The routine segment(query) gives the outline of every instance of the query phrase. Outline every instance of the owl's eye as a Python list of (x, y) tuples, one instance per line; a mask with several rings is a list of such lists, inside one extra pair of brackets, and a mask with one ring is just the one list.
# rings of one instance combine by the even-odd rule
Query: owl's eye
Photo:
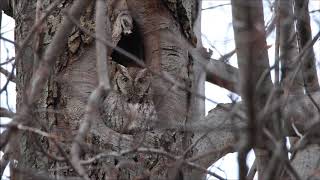
[(123, 22), (125, 26), (129, 26), (129, 22), (127, 20), (123, 20)]
[(122, 81), (127, 82), (129, 79), (126, 77), (122, 77)]

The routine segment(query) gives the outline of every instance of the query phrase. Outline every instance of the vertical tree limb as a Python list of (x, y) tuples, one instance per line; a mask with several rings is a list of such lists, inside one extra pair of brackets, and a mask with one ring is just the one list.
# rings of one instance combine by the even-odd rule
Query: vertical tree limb
[[(265, 170), (258, 173), (263, 174), (260, 178), (269, 179), (274, 176), (278, 177), (281, 171), (284, 166), (284, 159), (287, 160), (289, 159), (285, 156), (279, 156), (287, 152), (286, 147), (286, 139), (283, 128), (283, 124), (281, 120), (281, 108), (279, 105), (272, 114), (271, 125), (273, 131), (273, 135), (274, 141), (273, 146), (276, 147), (272, 149), (272, 157), (267, 161), (268, 163)], [(268, 100), (275, 102), (281, 97), (280, 77), (279, 64), (281, 59), (280, 56), (280, 37), (282, 36), (280, 27), (283, 22), (281, 18), (281, 9), (284, 3), (280, 0), (275, 1), (276, 25), (275, 53), (275, 80), (274, 95), (270, 95)], [(266, 105), (267, 108), (270, 105)]]
[[(33, 40), (34, 45), (33, 47), (34, 53), (33, 68), (33, 72), (35, 72), (38, 67), (41, 57), (41, 46), (43, 43), (43, 29), (44, 29), (42, 24), (41, 23), (38, 27), (36, 32), (35, 33), (34, 42)], [(42, 8), (43, 4), (42, 0), (37, 0), (36, 7), (36, 11), (35, 24), (39, 23), (40, 20), (42, 16)]]
[(292, 84), (288, 83), (294, 74), (294, 70), (295, 66), (293, 61), (298, 54), (297, 39), (296, 39), (294, 23), (293, 4), (293, 0), (289, 0), (287, 1), (281, 1), (280, 8), (280, 48), (281, 68), (282, 66), (281, 73), (281, 77), (282, 85), (285, 94), (290, 94), (295, 95), (303, 94), (303, 86), (302, 75), (300, 69), (294, 80)]
[[(310, 23), (309, 8), (308, 9), (309, 4), (309, 0), (294, 0), (294, 13), (296, 18), (296, 27), (299, 46), (299, 50), (306, 48), (308, 43), (312, 39), (312, 35)], [(312, 46), (307, 49), (306, 53), (302, 57), (302, 74), (303, 80), (299, 83), (303, 84), (307, 93), (308, 94), (319, 90), (319, 85), (318, 81), (317, 72), (316, 61), (313, 46)], [(316, 156), (319, 149), (319, 145), (311, 145), (313, 146), (308, 146), (304, 149), (297, 152), (293, 158), (292, 163), (293, 166), (296, 170), (302, 177), (306, 177), (313, 173), (318, 167), (318, 161), (312, 156)]]
[[(296, 28), (298, 37), (298, 41), (301, 49), (305, 47), (308, 41), (312, 40), (312, 35), (310, 23), (310, 19), (308, 7), (309, 0), (295, 0), (294, 7), (295, 14), (296, 20)], [(306, 90), (310, 92), (314, 92), (319, 90), (320, 88), (318, 81), (316, 66), (315, 61), (315, 55), (312, 46), (303, 57), (306, 60), (303, 60), (302, 72), (305, 86)]]
[[(279, 14), (280, 28), (279, 26), (280, 34), (280, 46), (281, 80), (281, 87), (285, 95), (290, 95), (288, 96), (297, 95), (303, 95), (303, 84), (301, 70), (298, 70), (297, 75), (295, 72), (295, 67), (293, 63), (294, 58), (298, 56), (297, 39), (295, 33), (294, 21), (293, 6), (293, 0), (286, 0), (288, 1), (281, 0), (279, 4)], [(291, 146), (296, 141), (296, 137), (290, 137), (289, 139)], [(289, 172), (285, 171), (282, 175), (283, 178), (288, 176)], [(293, 81), (291, 80), (293, 77)]]
[(16, 80), (16, 76), (7, 70), (1, 67), (0, 68), (0, 73), (1, 73), (7, 77), (9, 81), (14, 82), (15, 84)]
[(12, 118), (15, 114), (9, 110), (5, 108), (1, 107), (0, 108), (0, 117), (5, 117)]
[[(269, 63), (267, 51), (266, 36), (264, 25), (264, 19), (262, 1), (260, 0), (253, 0), (249, 1), (243, 0), (231, 0), (232, 8), (233, 25), (235, 37), (235, 42), (237, 51), (238, 63), (240, 71), (241, 95), (247, 108), (248, 124), (248, 128), (246, 134), (246, 136), (241, 138), (242, 142), (240, 146), (238, 159), (239, 161), (239, 179), (245, 179), (247, 174), (246, 158), (247, 154), (252, 147), (259, 145), (258, 142), (262, 142), (261, 135), (263, 124), (258, 122), (262, 119), (257, 119), (257, 114), (264, 105), (271, 89), (273, 85), (272, 84), (270, 75), (268, 75), (263, 80), (260, 87), (255, 87), (265, 71), (269, 69)], [(258, 163), (258, 169), (259, 175), (265, 168), (267, 162), (261, 161), (263, 163)]]
[[(110, 84), (108, 70), (108, 65), (107, 61), (108, 59), (107, 55), (108, 53), (108, 49), (104, 43), (98, 40), (96, 40), (96, 44), (97, 62), (97, 69), (99, 81), (99, 86), (102, 86), (104, 90), (109, 90), (110, 88)], [(106, 15), (107, 13), (105, 8), (105, 4), (106, 4), (105, 0), (97, 0), (96, 5), (96, 36), (99, 37), (103, 38), (103, 40), (107, 41), (111, 41), (111, 35), (109, 27), (110, 27), (110, 21), (108, 17)]]
[(11, 150), (7, 148), (6, 148), (2, 157), (1, 156), (0, 165), (0, 177), (4, 177), (3, 176), (4, 171), (8, 164), (10, 160), (10, 152)]
[[(110, 84), (108, 74), (107, 59), (107, 47), (100, 41), (96, 40), (97, 64), (96, 66), (98, 74), (99, 84), (97, 88), (92, 92), (90, 96), (87, 104), (84, 118), (80, 125), (78, 132), (72, 145), (71, 152), (72, 159), (71, 161), (76, 170), (80, 176), (87, 180), (90, 180), (84, 168), (80, 163), (80, 156), (81, 148), (80, 144), (84, 143), (87, 134), (91, 126), (93, 120), (99, 119), (99, 105), (104, 94), (110, 90)], [(103, 0), (96, 0), (96, 36), (104, 39), (102, 40), (110, 39), (110, 32), (107, 28), (109, 27), (109, 21), (106, 15), (107, 14), (106, 9), (106, 2)]]

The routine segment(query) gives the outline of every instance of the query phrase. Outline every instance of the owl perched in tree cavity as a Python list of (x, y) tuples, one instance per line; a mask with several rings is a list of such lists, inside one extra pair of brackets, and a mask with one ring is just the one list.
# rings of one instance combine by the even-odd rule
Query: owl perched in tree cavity
[(119, 64), (118, 65), (113, 80), (113, 89), (106, 98), (103, 103), (102, 116), (104, 123), (110, 128), (120, 133), (132, 134), (146, 130), (150, 130), (154, 123), (156, 119), (156, 113), (152, 99), (151, 74), (145, 69), (134, 67), (125, 67)]

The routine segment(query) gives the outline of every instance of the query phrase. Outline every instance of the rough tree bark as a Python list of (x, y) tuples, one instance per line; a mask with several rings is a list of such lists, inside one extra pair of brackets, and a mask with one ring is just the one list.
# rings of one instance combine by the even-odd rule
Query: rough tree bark
[[(318, 159), (313, 157), (318, 156), (319, 150), (320, 148), (318, 144), (312, 144), (304, 149), (296, 153), (292, 161), (293, 166), (297, 171), (301, 177), (306, 177), (319, 176), (314, 173), (318, 168)], [(310, 23), (309, 8), (308, 1), (294, 0), (294, 11), (296, 19), (296, 25), (298, 42), (300, 50), (306, 46), (307, 42), (312, 39), (311, 27)], [(319, 91), (319, 85), (317, 72), (317, 68), (315, 56), (313, 47), (309, 49), (309, 50), (303, 58), (302, 65), (302, 75), (303, 83), (306, 94), (310, 94), (310, 93)], [(316, 105), (317, 105), (319, 101), (316, 101)]]
[[(31, 126), (47, 131), (58, 137), (59, 146), (46, 138), (39, 138), (29, 133), (23, 133), (17, 153), (19, 164), (13, 175), (13, 179), (24, 179), (25, 176), (15, 176), (21, 169), (36, 168), (40, 171), (57, 176), (75, 176), (76, 174), (69, 169), (55, 170), (60, 167), (68, 166), (67, 162), (59, 162), (39, 153), (44, 150), (62, 156), (59, 152), (59, 148), (67, 149), (71, 148), (66, 144), (71, 144), (77, 132), (80, 122), (84, 115), (84, 108), (89, 95), (97, 84), (97, 77), (95, 67), (95, 61), (94, 38), (82, 32), (78, 28), (74, 28), (65, 45), (61, 44), (61, 48), (66, 48), (53, 65), (50, 76), (39, 98), (32, 111), (33, 117)], [(150, 1), (131, 0), (127, 1), (130, 14), (141, 31), (142, 39), (144, 46), (144, 57), (146, 64), (155, 72), (165, 72), (176, 78), (178, 83), (203, 94), (204, 78), (200, 76), (200, 70), (196, 69), (188, 55), (188, 49), (193, 46), (187, 40), (179, 23), (162, 1), (154, 0)], [(168, 147), (173, 154), (179, 155), (190, 146), (193, 134), (182, 129), (174, 129), (175, 125), (183, 126), (196, 117), (204, 116), (204, 101), (194, 97), (184, 90), (173, 88), (175, 85), (155, 76), (154, 81), (155, 95), (154, 99), (159, 119), (164, 126), (161, 128), (170, 128), (175, 135)], [(17, 84), (18, 96), (17, 112), (21, 111), (21, 106), (32, 76), (32, 70), (37, 64), (33, 61), (34, 55), (33, 43), (29, 42), (24, 51), (21, 60), (17, 61)], [(15, 31), (16, 42), (22, 42), (27, 35), (34, 22), (37, 0), (31, 1), (16, 1), (13, 5), (13, 16), (17, 24)], [(42, 55), (51, 41), (64, 17), (62, 11), (70, 6), (72, 2), (62, 0), (48, 18), (45, 25), (44, 38)], [(94, 25), (94, 2), (81, 14), (80, 25), (92, 32)], [(42, 0), (43, 7), (47, 7), (52, 1)], [(109, 5), (109, 19), (114, 10)], [(184, 4), (190, 6), (189, 13), (195, 4)], [(104, 176), (91, 176), (100, 179)], [(39, 145), (43, 149), (39, 151)], [(199, 79), (194, 80), (193, 76)]]
[[(319, 102), (320, 98), (312, 54), (304, 51), (312, 45), (310, 33), (305, 37), (301, 36), (301, 52), (297, 55), (295, 39), (290, 42), (293, 30), (292, 8), (280, 6), (280, 44), (280, 57), (283, 68), (283, 83), (284, 95), (273, 97), (274, 86), (268, 73), (269, 68), (263, 17), (262, 0), (240, 1), (231, 1), (239, 70), (219, 62), (209, 62), (208, 53), (202, 50), (200, 20), (196, 8), (201, 8), (201, 2), (184, 0), (135, 0), (107, 1), (107, 16), (111, 21), (109, 27), (112, 32), (119, 26), (115, 26), (119, 12), (126, 11), (133, 20), (133, 34), (137, 33), (138, 38), (131, 42), (122, 35), (106, 37), (109, 50), (113, 49), (110, 44), (117, 42), (125, 49), (142, 59), (147, 66), (153, 73), (154, 100), (161, 130), (170, 135), (160, 140), (160, 149), (154, 149), (155, 137), (148, 131), (144, 138), (138, 139), (131, 135), (124, 135), (105, 126), (98, 117), (93, 119), (90, 131), (85, 137), (85, 142), (74, 141), (84, 118), (89, 96), (98, 85), (95, 42), (100, 37), (93, 37), (95, 22), (95, 4), (93, 0), (83, 11), (79, 19), (72, 19), (68, 10), (74, 2), (86, 3), (87, 1), (47, 0), (13, 1), (5, 0), (0, 2), (0, 8), (16, 20), (15, 41), (24, 48), (22, 52), (17, 48), (16, 64), (17, 68), (17, 113), (13, 114), (1, 107), (1, 115), (13, 117), (15, 123), (26, 126), (11, 125), (5, 133), (1, 134), (0, 150), (10, 151), (3, 160), (18, 160), (18, 163), (11, 163), (11, 179), (54, 179), (74, 176), (95, 179), (106, 179), (119, 173), (118, 167), (127, 163), (119, 163), (125, 158), (140, 162), (158, 162), (154, 167), (139, 174), (145, 177), (171, 179), (189, 179), (201, 179), (208, 172), (220, 179), (222, 178), (205, 170), (213, 163), (227, 153), (239, 151), (240, 178), (245, 180), (247, 171), (245, 164), (247, 152), (252, 148), (263, 148), (254, 150), (258, 153), (257, 166), (259, 174), (268, 177), (279, 173), (275, 168), (278, 162), (284, 163), (286, 172), (296, 178), (294, 167), (301, 176), (317, 175), (315, 161), (319, 146), (313, 146), (304, 151), (297, 153), (292, 163), (286, 163), (287, 157), (280, 158), (275, 149), (282, 136), (297, 136), (297, 130), (304, 135), (294, 148), (299, 150), (310, 144), (318, 144), (317, 133), (319, 109), (315, 102)], [(240, 94), (244, 102), (233, 104), (222, 104), (210, 111), (208, 116), (204, 117), (204, 84), (205, 78), (218, 85)], [(58, 6), (52, 10), (42, 11), (49, 14), (43, 26), (35, 28), (37, 37), (35, 41), (28, 41), (30, 30), (39, 19), (34, 17), (42, 7), (46, 8), (52, 3)], [(303, 77), (299, 75), (292, 87), (288, 78), (295, 75), (295, 70), (291, 70), (291, 62), (302, 61), (305, 84), (312, 94), (304, 95), (299, 83)], [(131, 59), (117, 54), (110, 54), (115, 60), (128, 66), (133, 65)], [(136, 176), (137, 172), (119, 169), (126, 179)], [(71, 144), (81, 145), (76, 158), (70, 152)], [(57, 34), (67, 40), (52, 48)], [(281, 120), (275, 112), (281, 112), (282, 134), (277, 134), (281, 126), (273, 127)], [(61, 22), (75, 27), (63, 31), (59, 29)], [(60, 53), (47, 57), (47, 49), (51, 48)], [(36, 128), (48, 133), (39, 132), (25, 127)], [(97, 159), (87, 159), (101, 152)], [(114, 68), (110, 68), (109, 72), (112, 78)], [(209, 69), (207, 74), (202, 71), (204, 67)], [(42, 86), (46, 79), (45, 85), (41, 89), (33, 85)], [(138, 141), (144, 148), (136, 147)], [(46, 66), (43, 71), (36, 68)], [(10, 144), (5, 146), (8, 136)], [(133, 162), (135, 170), (140, 170)], [(78, 163), (73, 160), (81, 157)], [(305, 156), (312, 151), (312, 156)], [(126, 19), (125, 27), (130, 20)], [(83, 166), (86, 172), (80, 171)], [(111, 60), (105, 60), (112, 65)]]

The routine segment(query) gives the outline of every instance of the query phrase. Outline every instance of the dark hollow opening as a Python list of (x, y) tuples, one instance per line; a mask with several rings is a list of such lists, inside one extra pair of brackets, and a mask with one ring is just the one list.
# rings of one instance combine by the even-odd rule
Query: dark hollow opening
[[(144, 61), (144, 50), (143, 39), (141, 35), (141, 32), (136, 23), (133, 20), (133, 29), (131, 34), (125, 35), (123, 34), (120, 40), (117, 45), (117, 47), (119, 47), (134, 55), (139, 58), (139, 59)], [(114, 61), (123, 65), (127, 67), (138, 66), (134, 61), (127, 57), (116, 51), (113, 51), (111, 55), (113, 61)]]

